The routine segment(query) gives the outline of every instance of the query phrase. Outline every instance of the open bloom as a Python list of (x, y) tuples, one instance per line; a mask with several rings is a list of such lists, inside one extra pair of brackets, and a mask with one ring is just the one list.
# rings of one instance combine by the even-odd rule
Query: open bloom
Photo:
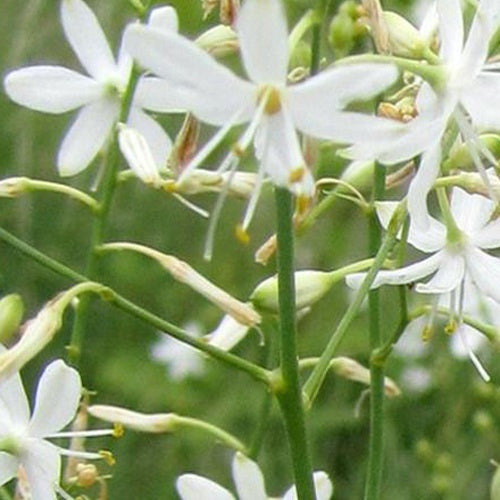
[[(371, 287), (376, 288), (384, 284), (404, 284), (417, 282), (415, 289), (417, 293), (438, 294), (457, 292), (456, 298), (458, 301), (465, 276), (468, 276), (481, 292), (500, 303), (500, 258), (489, 255), (484, 250), (500, 247), (500, 219), (492, 219), (496, 205), (489, 199), (481, 195), (469, 194), (459, 188), (453, 188), (451, 200), (451, 213), (456, 225), (451, 236), (446, 226), (429, 215), (429, 229), (425, 231), (412, 223), (407, 240), (416, 248), (432, 255), (421, 261), (400, 269), (379, 271)], [(383, 202), (378, 205), (378, 214), (382, 224), (386, 227), (397, 204), (393, 202)], [(349, 286), (357, 287), (364, 278), (365, 273), (355, 273), (347, 276), (346, 280)], [(418, 282), (423, 278), (435, 273), (427, 283)]]
[[(237, 491), (239, 500), (272, 500), (266, 493), (263, 475), (257, 464), (239, 452), (234, 455), (232, 467), (233, 480)], [(234, 496), (227, 490), (216, 483), (204, 477), (193, 474), (184, 474), (177, 479), (177, 490), (182, 500), (234, 500)], [(314, 473), (314, 481), (316, 492), (316, 499), (321, 500), (329, 500), (333, 492), (333, 485), (325, 472), (320, 471)], [(295, 487), (291, 487), (280, 500), (297, 500)]]
[[(48, 438), (67, 437), (73, 433), (59, 433), (74, 417), (78, 408), (81, 390), (81, 382), (79, 374), (59, 359), (47, 366), (40, 378), (35, 399), (35, 407), (31, 417), (28, 400), (18, 373), (0, 383), (0, 486), (18, 475), (20, 468), (26, 478), (32, 497), (37, 500), (55, 500), (58, 487), (61, 465), (61, 455), (75, 455), (84, 458), (103, 458), (99, 454), (71, 451), (62, 449), (48, 441)], [(89, 431), (89, 434), (110, 434), (110, 431)]]
[(184, 170), (180, 180), (188, 176), (192, 169), (198, 166), (221, 141), (233, 125), (249, 123), (247, 128), (220, 167), (220, 171), (234, 169), (242, 153), (253, 140), (262, 178), (265, 172), (277, 186), (285, 186), (300, 195), (310, 196), (314, 188), (312, 177), (305, 164), (296, 130), (321, 138), (333, 138), (340, 142), (351, 143), (361, 134), (379, 135), (378, 125), (381, 119), (352, 112), (340, 111), (352, 100), (373, 97), (393, 82), (398, 74), (392, 65), (367, 64), (334, 68), (295, 86), (287, 86), (288, 48), (286, 20), (280, 0), (246, 0), (238, 15), (236, 27), (244, 66), (249, 77), (249, 82), (237, 77), (188, 40), (173, 32), (161, 32), (153, 28), (139, 25), (129, 27), (124, 35), (127, 49), (141, 65), (152, 71), (176, 89), (179, 105), (188, 109), (200, 120), (221, 128)]
[[(129, 83), (132, 67), (132, 59), (122, 47), (115, 61), (105, 36), (94, 14), (82, 0), (61, 0), (61, 21), (67, 39), (89, 76), (84, 75), (64, 67), (43, 65), (24, 68), (10, 72), (5, 79), (6, 91), (10, 98), (21, 105), (43, 112), (57, 114), (81, 108), (75, 120), (64, 137), (58, 153), (57, 167), (61, 175), (74, 175), (86, 168), (102, 148), (119, 117), (122, 100)], [(143, 78), (139, 83), (128, 119), (129, 123), (140, 130), (154, 146), (155, 155), (164, 160), (170, 141), (163, 129), (140, 108), (159, 111), (172, 108), (163, 83), (156, 78)], [(159, 29), (167, 30), (176, 28), (175, 11), (171, 8), (161, 8), (153, 10), (149, 23)]]
[(422, 84), (415, 103), (419, 114), (411, 123), (390, 129), (382, 139), (367, 137), (367, 141), (362, 141), (347, 150), (347, 155), (353, 158), (374, 158), (386, 164), (393, 164), (413, 157), (423, 152), (418, 172), (409, 189), (408, 204), (410, 214), (415, 221), (424, 227), (428, 224), (425, 214), (426, 197), (438, 174), (441, 158), (441, 139), (451, 117), (455, 120), (464, 139), (468, 144), (475, 163), (480, 172), (484, 172), (480, 154), (495, 164), (494, 158), (476, 137), (473, 126), (490, 129), (500, 129), (500, 117), (496, 111), (500, 103), (500, 74), (492, 71), (499, 68), (499, 64), (486, 64), (489, 42), (499, 22), (500, 4), (497, 0), (484, 0), (480, 1), (466, 40), (464, 41), (464, 26), (461, 0), (437, 0), (440, 45), (439, 56), (444, 73), (438, 88), (432, 89), (428, 83)]

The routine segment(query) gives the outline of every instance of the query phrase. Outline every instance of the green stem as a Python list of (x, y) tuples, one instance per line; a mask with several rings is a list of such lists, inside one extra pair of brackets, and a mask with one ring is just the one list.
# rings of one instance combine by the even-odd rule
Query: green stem
[(5, 487), (0, 487), (0, 500), (12, 500), (12, 496), (9, 493)]
[[(370, 290), (368, 295), (369, 309), (369, 343), (372, 354), (370, 358), (370, 428), (368, 470), (365, 486), (365, 500), (378, 500), (382, 473), (383, 445), (383, 421), (384, 383), (384, 366), (374, 362), (373, 354), (381, 343), (379, 290)], [(383, 196), (385, 181), (385, 168), (377, 162), (374, 172), (374, 184), (372, 204), (372, 211), (369, 222), (369, 249), (371, 254), (375, 254), (380, 246), (381, 240), (381, 231), (375, 211), (374, 202)]]
[[(190, 335), (183, 330), (135, 304), (108, 287), (105, 296), (101, 297), (119, 309), (135, 317), (184, 343), (189, 345), (230, 366), (245, 372), (255, 379), (269, 386), (272, 376), (268, 371), (261, 367), (211, 345)], [(46, 255), (8, 232), (0, 227), (0, 239), (26, 256), (48, 269), (65, 278), (76, 283), (90, 281), (87, 277), (79, 273)]]
[[(91, 232), (90, 251), (84, 273), (93, 280), (97, 278), (97, 269), (99, 254), (96, 249), (104, 241), (104, 235), (117, 183), (117, 175), (120, 157), (118, 143), (115, 130), (113, 139), (108, 148), (103, 167), (104, 176), (101, 183), (100, 196), (100, 210), (95, 216)], [(68, 350), (69, 360), (73, 365), (79, 365), (84, 335), (87, 328), (88, 312), (90, 297), (84, 297), (78, 304), (75, 313), (75, 317)], [(123, 96), (118, 121), (126, 121), (130, 108), (135, 87), (139, 77), (138, 73), (134, 71), (131, 76), (126, 90)]]
[(307, 440), (301, 390), (300, 386), (296, 342), (296, 317), (295, 302), (293, 229), (292, 224), (292, 194), (284, 188), (276, 188), (275, 195), (275, 201), (277, 214), (278, 272), (278, 282), (280, 317), (280, 365), (282, 380), (281, 386), (275, 391), (283, 416), (287, 433), (291, 454), (298, 497), (301, 500), (315, 500), (315, 493), (312, 475), (312, 469)]
[(406, 212), (406, 202), (401, 202), (394, 214), (380, 248), (371, 267), (366, 276), (353, 301), (342, 318), (321, 356), (319, 361), (306, 382), (304, 386), (304, 392), (307, 399), (308, 408), (310, 407), (317, 395), (327, 373), (329, 369), (330, 362), (348, 330), (349, 325), (356, 315), (377, 274), (383, 265), (386, 258), (395, 243), (397, 233), (404, 219)]

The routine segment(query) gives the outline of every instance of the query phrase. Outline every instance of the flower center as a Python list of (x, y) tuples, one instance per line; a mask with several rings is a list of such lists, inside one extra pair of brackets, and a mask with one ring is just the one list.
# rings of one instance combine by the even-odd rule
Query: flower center
[(271, 115), (275, 114), (281, 110), (281, 98), (279, 90), (277, 88), (270, 86), (264, 86), (258, 90), (257, 102), (260, 103), (264, 99), (264, 113)]

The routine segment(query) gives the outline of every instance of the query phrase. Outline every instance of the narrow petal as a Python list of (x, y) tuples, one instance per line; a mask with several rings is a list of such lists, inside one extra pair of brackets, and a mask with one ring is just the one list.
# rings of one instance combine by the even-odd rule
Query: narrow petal
[(441, 46), (440, 47), (440, 57), (445, 63), (452, 66), (456, 66), (459, 61), (463, 47), (464, 31), (462, 15), (462, 9), (460, 0), (446, 0), (437, 2), (437, 6), (439, 19), (439, 30)]
[(184, 474), (177, 479), (176, 486), (178, 492), (182, 500), (234, 500), (234, 496), (225, 489), (216, 483), (204, 477), (193, 474)]
[(486, 337), (474, 328), (466, 324), (459, 325), (460, 331), (456, 331), (451, 338), (450, 343), (450, 349), (454, 357), (464, 359), (468, 357), (471, 350), (475, 351), (486, 343)]
[(69, 176), (74, 175), (82, 171), (90, 164), (102, 147), (109, 136), (112, 127), (118, 117), (119, 109), (119, 102), (111, 99), (102, 99), (86, 106), (81, 109), (75, 120), (66, 134), (60, 147), (57, 160), (57, 165), (59, 172), (62, 176)]
[(500, 303), (500, 258), (492, 256), (477, 248), (471, 247), (466, 254), (466, 265), (472, 279), (481, 291)]
[(208, 343), (221, 349), (227, 351), (231, 350), (236, 345), (246, 336), (249, 330), (249, 327), (238, 322), (230, 315), (225, 315), (222, 320), (213, 332), (209, 336)]
[(178, 32), (178, 18), (176, 10), (172, 7), (168, 6), (154, 8), (151, 12), (147, 24), (151, 27), (157, 29), (161, 31), (169, 31)]
[[(431, 274), (439, 267), (443, 259), (443, 252), (441, 251), (423, 260), (400, 269), (394, 270), (387, 270), (379, 271), (371, 287), (373, 289), (387, 284), (392, 285), (407, 284), (418, 281), (422, 278)], [(346, 282), (348, 286), (355, 289), (360, 287), (367, 273), (354, 273), (346, 277)]]
[(162, 127), (151, 117), (138, 108), (133, 108), (130, 114), (128, 123), (132, 127), (137, 129), (144, 137), (148, 145), (154, 160), (156, 166), (160, 169), (166, 167), (167, 159), (171, 149), (172, 143), (169, 137)]
[(263, 475), (258, 465), (241, 453), (239, 452), (235, 454), (232, 465), (232, 470), (233, 478), (239, 498), (239, 500), (267, 500)]
[(94, 80), (69, 69), (57, 66), (34, 66), (12, 71), (5, 79), (5, 89), (9, 97), (18, 104), (39, 111), (56, 114), (72, 110), (101, 98), (104, 92), (103, 86)]
[(288, 34), (285, 15), (281, 0), (252, 0), (244, 3), (238, 14), (236, 26), (243, 63), (250, 79), (256, 83), (269, 83), (285, 85), (288, 65)]
[[(315, 487), (316, 496), (317, 500), (330, 500), (332, 496), (333, 492), (333, 485), (331, 481), (326, 473), (322, 471), (317, 471), (313, 473), (313, 479)], [(285, 494), (282, 498), (282, 500), (297, 500), (297, 496), (296, 487), (292, 486)]]
[(452, 254), (445, 251), (444, 255), (438, 270), (431, 280), (426, 283), (420, 283), (416, 285), (416, 293), (440, 294), (447, 293), (457, 289), (464, 278), (465, 268), (465, 262), (463, 256), (460, 254)]
[(416, 224), (422, 232), (428, 230), (431, 222), (427, 207), (427, 196), (435, 181), (438, 176), (441, 158), (440, 138), (438, 137), (437, 141), (422, 155), (417, 173), (410, 185), (408, 192), (408, 211), (410, 215), (412, 224)]
[(174, 113), (185, 112), (180, 105), (180, 99), (183, 97), (176, 94), (176, 86), (170, 85), (167, 81), (157, 77), (142, 77), (139, 81), (134, 94), (134, 105), (152, 111), (162, 113)]
[(460, 229), (469, 235), (485, 226), (489, 220), (495, 208), (495, 204), (489, 199), (484, 196), (476, 194), (470, 194), (461, 188), (455, 187), (452, 192), (450, 207), (454, 219)]
[(63, 0), (61, 4), (61, 18), (64, 31), (67, 39), (84, 68), (88, 71), (91, 76), (101, 81), (106, 80), (110, 75), (114, 75), (117, 69), (115, 62), (108, 43), (104, 34), (92, 10), (82, 0)]
[(180, 107), (191, 111), (201, 120), (214, 125), (222, 125), (239, 112), (238, 124), (250, 119), (256, 104), (256, 90), (253, 85), (239, 78), (190, 41), (174, 33), (167, 33), (137, 25), (133, 25), (126, 29), (125, 40), (127, 48), (140, 64), (165, 79), (169, 85), (176, 87)]
[(16, 476), (19, 464), (18, 459), (4, 452), (0, 452), (0, 486), (5, 484)]
[(470, 236), (471, 242), (473, 245), (483, 249), (491, 249), (500, 247), (500, 218), (498, 218), (478, 230), (473, 232)]
[(60, 471), (61, 465), (60, 456), (55, 446), (48, 442), (40, 439), (29, 439), (26, 444), (26, 449), (22, 456), (21, 463), (25, 470), (27, 479), (32, 495), (33, 499), (40, 500), (56, 500), (55, 486), (59, 481)]
[(16, 373), (4, 380), (0, 384), (0, 401), (4, 404), (4, 408), (8, 411), (9, 418), (18, 426), (26, 426), (29, 421), (30, 412), (28, 400), (18, 371)]
[(500, 130), (500, 117), (497, 111), (500, 107), (500, 93), (498, 90), (500, 87), (500, 74), (491, 72), (482, 72), (461, 93), (460, 99), (462, 103), (471, 117), (474, 125), (479, 128)]
[(30, 424), (30, 435), (40, 437), (52, 434), (64, 428), (75, 416), (78, 406), (81, 394), (81, 381), (78, 372), (68, 366), (61, 360), (56, 360), (46, 367), (39, 381), (36, 395), (35, 406)]
[[(354, 100), (363, 100), (371, 98), (379, 94), (385, 89), (395, 82), (398, 76), (398, 72), (395, 66), (383, 64), (355, 64), (339, 66), (325, 71), (309, 79), (304, 82), (288, 88), (290, 104), (293, 110), (298, 106), (301, 110), (308, 109), (320, 116), (327, 115), (332, 111), (338, 111)], [(296, 116), (300, 117), (301, 113), (297, 111)]]

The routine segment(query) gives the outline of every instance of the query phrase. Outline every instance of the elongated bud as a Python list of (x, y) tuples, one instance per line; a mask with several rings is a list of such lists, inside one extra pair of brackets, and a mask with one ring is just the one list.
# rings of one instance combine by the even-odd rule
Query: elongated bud
[[(332, 285), (332, 278), (331, 273), (320, 271), (304, 270), (295, 273), (296, 303), (297, 310), (299, 310), (312, 305), (324, 296), (328, 292)], [(278, 280), (276, 275), (260, 283), (255, 289), (250, 297), (251, 301), (257, 309), (275, 313), (279, 312), (278, 295)]]
[(198, 37), (195, 41), (197, 45), (208, 53), (215, 57), (223, 57), (237, 52), (239, 46), (237, 36), (233, 29), (228, 26), (222, 24), (211, 28)]
[(205, 297), (214, 304), (241, 323), (248, 326), (254, 326), (260, 323), (261, 319), (260, 315), (255, 311), (251, 305), (239, 301), (201, 275), (185, 262), (171, 255), (164, 254), (151, 248), (142, 245), (126, 242), (109, 243), (101, 246), (101, 250), (131, 250), (148, 256), (154, 259), (178, 281), (185, 284)]
[(14, 198), (19, 196), (28, 191), (29, 187), (28, 183), (24, 177), (12, 177), (0, 181), (0, 197)]
[(93, 405), (88, 408), (89, 414), (96, 418), (120, 425), (124, 427), (142, 432), (153, 433), (163, 433), (175, 430), (175, 425), (176, 415), (171, 413), (146, 414), (137, 412), (120, 407), (104, 405)]
[(425, 40), (415, 26), (408, 22), (405, 18), (394, 12), (388, 11), (384, 11), (382, 15), (388, 35), (388, 49), (389, 53), (398, 56), (418, 59), (423, 58), (426, 51), (431, 50)]
[[(331, 361), (330, 366), (336, 374), (347, 379), (359, 382), (365, 385), (370, 385), (371, 378), (370, 375), (370, 371), (353, 359), (346, 357), (337, 357)], [(391, 398), (400, 395), (401, 391), (394, 381), (388, 377), (384, 377), (384, 391), (386, 396)]]
[(368, 17), (368, 23), (370, 27), (373, 40), (377, 51), (382, 54), (386, 54), (390, 52), (389, 32), (384, 18), (382, 9), (379, 0), (363, 0), (362, 4)]
[(247, 334), (249, 330), (248, 326), (240, 323), (230, 315), (225, 315), (217, 327), (207, 336), (209, 344), (226, 351), (230, 350), (242, 340)]
[(198, 121), (192, 114), (188, 113), (185, 118), (182, 126), (174, 142), (168, 162), (172, 171), (178, 174), (182, 172), (183, 168), (187, 165), (194, 155), (196, 151), (198, 142), (200, 125)]
[(60, 328), (62, 324), (62, 317), (65, 309), (68, 305), (78, 294), (86, 292), (93, 292), (98, 293), (105, 290), (104, 286), (91, 282), (87, 282), (75, 286), (68, 290), (59, 294), (42, 308), (35, 318), (28, 321), (25, 325), (21, 338), (14, 346), (0, 354), (0, 380), (4, 379), (9, 376), (18, 371), (31, 359), (41, 351), (52, 339), (55, 334)]
[(24, 314), (24, 305), (21, 296), (17, 294), (11, 294), (4, 297), (0, 300), (0, 343), (6, 343), (19, 328)]
[(220, 0), (220, 8), (219, 15), (221, 23), (228, 25), (233, 25), (236, 19), (240, 6), (240, 0)]

